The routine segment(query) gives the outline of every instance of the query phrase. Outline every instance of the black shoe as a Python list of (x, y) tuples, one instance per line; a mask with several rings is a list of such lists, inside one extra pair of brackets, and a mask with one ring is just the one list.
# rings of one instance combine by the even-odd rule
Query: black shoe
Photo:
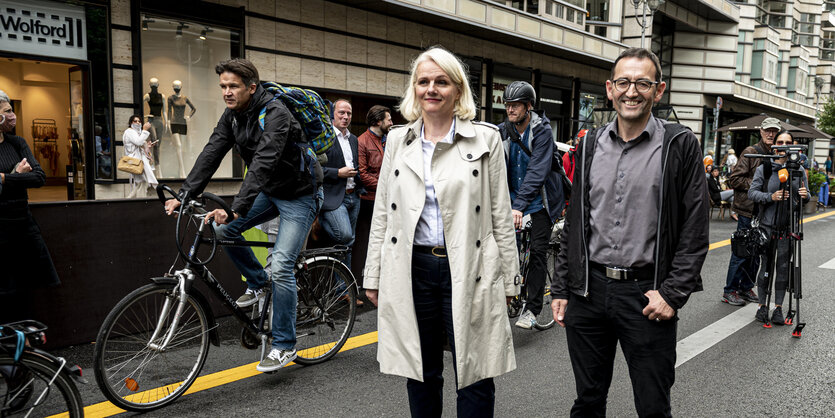
[(751, 289), (747, 290), (738, 292), (738, 294), (739, 298), (746, 302), (752, 303), (756, 303), (758, 302), (758, 298), (755, 292)]
[(785, 325), (785, 322), (781, 307), (777, 306), (772, 313), (771, 322), (776, 325)]
[(758, 322), (768, 323), (768, 309), (764, 306), (760, 306), (757, 311), (755, 315), (755, 320), (760, 321)]

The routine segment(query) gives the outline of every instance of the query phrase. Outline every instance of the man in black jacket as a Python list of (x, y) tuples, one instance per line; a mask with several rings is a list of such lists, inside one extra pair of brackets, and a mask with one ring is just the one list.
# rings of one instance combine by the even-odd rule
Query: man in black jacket
[(530, 329), (536, 326), (536, 317), (541, 314), (547, 269), (547, 250), (553, 224), (564, 208), (565, 201), (560, 182), (551, 166), (554, 152), (554, 145), (551, 127), (546, 116), (533, 110), (536, 99), (534, 87), (524, 81), (515, 81), (505, 88), (503, 95), (508, 120), (499, 125), (505, 151), (509, 187), (512, 203), (512, 218), (516, 229), (523, 229), (523, 216), (529, 215), (531, 219), (530, 267), (525, 278), (524, 310), (515, 324), (519, 328)]
[[(207, 214), (206, 222), (213, 220), (218, 224), (217, 234), (220, 239), (240, 239), (243, 232), (280, 215), (279, 230), (272, 253), (271, 271), (268, 275), (249, 247), (225, 247), (226, 253), (247, 280), (248, 291), (236, 302), (241, 307), (251, 306), (263, 298), (263, 288), (272, 281), (272, 351), (257, 365), (257, 370), (267, 372), (279, 369), (296, 358), (295, 341), (296, 286), (293, 270), (295, 261), (306, 239), (308, 232), (321, 204), (321, 168), (305, 142), (301, 126), (284, 104), (260, 85), (257, 69), (246, 59), (233, 59), (219, 63), (216, 67), (224, 100), (227, 106), (211, 136), (181, 188), (180, 196), (196, 195), (202, 192), (225, 156), (234, 146), (249, 169), (232, 204), (234, 219), (228, 219), (225, 211), (218, 209)], [(180, 203), (172, 199), (166, 202), (166, 210), (171, 215)], [(265, 111), (263, 127), (259, 122), (261, 111)]]
[(556, 278), (552, 286), (554, 318), (565, 329), (578, 395), (571, 412), (571, 416), (604, 416), (616, 348), (619, 340), (630, 371), (638, 416), (671, 416), (670, 391), (674, 381), (676, 354), (676, 313), (687, 301), (691, 293), (702, 289), (700, 271), (708, 249), (708, 196), (699, 143), (692, 131), (680, 125), (666, 123), (652, 116), (651, 107), (661, 99), (665, 88), (658, 58), (647, 49), (633, 48), (624, 51), (616, 61), (606, 88), (618, 115), (615, 121), (586, 136), (578, 151), (573, 187), (572, 200), (561, 239), (562, 249), (558, 257)]

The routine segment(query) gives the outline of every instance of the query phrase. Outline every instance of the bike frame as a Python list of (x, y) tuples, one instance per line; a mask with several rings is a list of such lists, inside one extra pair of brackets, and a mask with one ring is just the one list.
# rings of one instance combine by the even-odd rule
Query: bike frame
[[(262, 352), (269, 336), (268, 332), (263, 331), (265, 322), (269, 320), (268, 315), (269, 309), (262, 309), (258, 318), (251, 318), (235, 301), (205, 265), (186, 259), (186, 265), (183, 269), (175, 271), (172, 278), (178, 282), (174, 290), (179, 293), (177, 307), (172, 306), (174, 298), (167, 298), (163, 305), (161, 315), (148, 344), (151, 349), (164, 351), (171, 340), (176, 334), (180, 319), (186, 306), (186, 296), (193, 291), (199, 294), (199, 291), (192, 290), (193, 284), (196, 277), (201, 279), (212, 292), (217, 299), (221, 300), (248, 332), (258, 337), (262, 344)], [(200, 221), (200, 225), (188, 254), (193, 258), (202, 244), (211, 242), (222, 247), (232, 246), (273, 248), (274, 243), (266, 241), (255, 241), (219, 239), (215, 238), (211, 239), (202, 236), (207, 224)], [(304, 251), (300, 253), (297, 262), (297, 269), (306, 269), (308, 256), (312, 262), (323, 256), (340, 261), (330, 256), (335, 253), (343, 253), (343, 249), (329, 249)], [(167, 330), (163, 331), (165, 327), (164, 321), (172, 309), (176, 309), (174, 318)], [(153, 343), (163, 334), (161, 344)], [(211, 309), (205, 309), (207, 314), (211, 315)], [(356, 286), (355, 278), (351, 275), (354, 286)], [(318, 307), (324, 310), (323, 306)]]

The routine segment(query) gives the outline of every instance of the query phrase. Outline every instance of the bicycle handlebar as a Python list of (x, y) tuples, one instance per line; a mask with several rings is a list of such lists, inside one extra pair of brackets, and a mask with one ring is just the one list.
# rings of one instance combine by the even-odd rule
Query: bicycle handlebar
[[(178, 200), (182, 206), (184, 200), (188, 200), (188, 193), (186, 193), (182, 196), (180, 196), (172, 189), (167, 185), (163, 184), (159, 184), (156, 189), (159, 200), (164, 204), (168, 199), (172, 198)], [(219, 205), (226, 213), (230, 221), (234, 219), (234, 213), (227, 203), (221, 198), (209, 192), (203, 192), (202, 197), (212, 201)], [(166, 192), (172, 197), (166, 198), (165, 194)]]
[(219, 197), (213, 194), (208, 192), (204, 192), (201, 196), (210, 200), (211, 200), (217, 204), (225, 211), (230, 222), (235, 219), (233, 211), (225, 201)]

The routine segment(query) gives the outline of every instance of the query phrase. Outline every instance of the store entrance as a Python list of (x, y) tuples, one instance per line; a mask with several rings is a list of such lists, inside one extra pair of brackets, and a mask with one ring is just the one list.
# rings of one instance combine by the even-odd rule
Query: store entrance
[(28, 190), (30, 202), (57, 201), (87, 199), (85, 168), (85, 153), (84, 140), (89, 132), (86, 109), (89, 98), (87, 92), (87, 68), (63, 63), (12, 58), (4, 58), (0, 63), (0, 88), (6, 92), (12, 101), (17, 118), (15, 134), (24, 138), (47, 177), (46, 186)]

